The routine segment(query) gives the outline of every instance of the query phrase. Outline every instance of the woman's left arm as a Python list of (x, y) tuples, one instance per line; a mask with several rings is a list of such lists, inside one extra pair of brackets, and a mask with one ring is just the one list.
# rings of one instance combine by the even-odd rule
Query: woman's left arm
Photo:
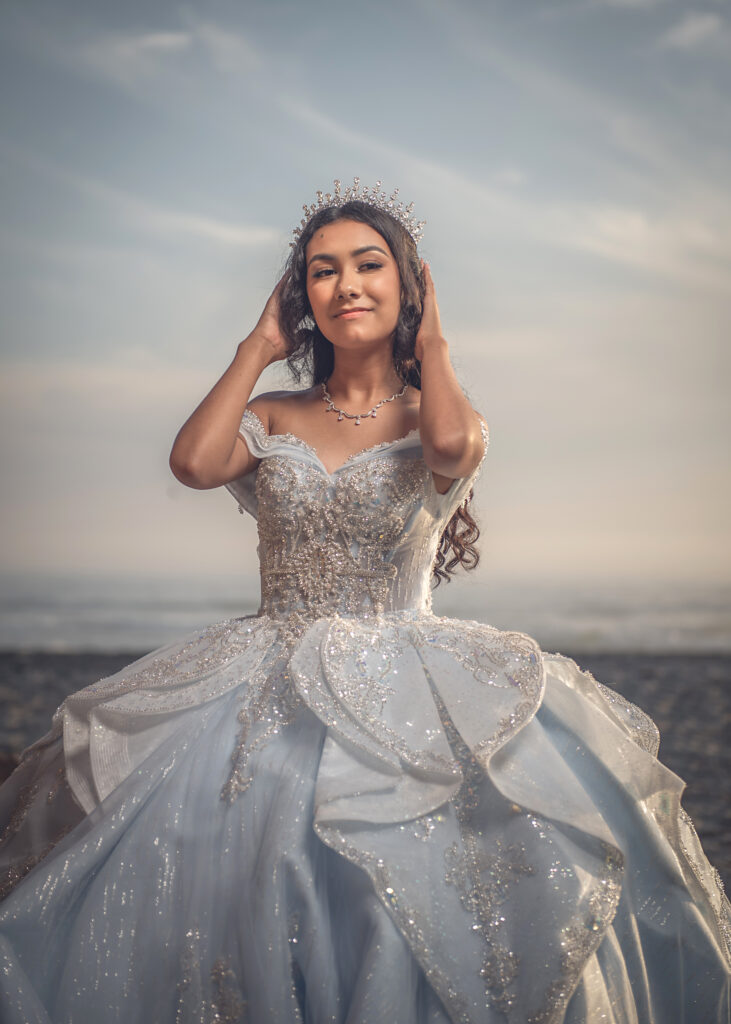
[(426, 289), (421, 323), (415, 342), (415, 357), (421, 361), (421, 394), (419, 426), (425, 463), (435, 474), (455, 479), (468, 476), (478, 465), (483, 455), (483, 441), (478, 415), (467, 400), (456, 378), (449, 356), (448, 345), (442, 333), (433, 280), (428, 265), (424, 262), (423, 267)]

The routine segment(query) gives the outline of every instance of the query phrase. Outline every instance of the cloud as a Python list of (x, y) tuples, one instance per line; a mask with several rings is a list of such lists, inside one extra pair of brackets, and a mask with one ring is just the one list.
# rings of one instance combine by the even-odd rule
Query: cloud
[(662, 34), (657, 41), (658, 48), (668, 50), (690, 51), (721, 43), (729, 43), (729, 35), (727, 27), (720, 15), (709, 12), (693, 12), (687, 14), (678, 22)]
[(580, 7), (576, 6), (575, 11), (593, 11), (610, 8), (619, 9), (629, 11), (646, 11), (659, 6), (668, 1), (666, 0), (588, 0)]
[(528, 175), (523, 169), (511, 166), (506, 166), (495, 171), (492, 177), (492, 179), (497, 187), (517, 188), (525, 185), (528, 180)]
[(527, 180), (526, 172), (520, 167), (510, 166), (487, 170), (478, 178), (469, 176), (449, 165), (394, 143), (377, 138), (371, 131), (363, 132), (353, 129), (326, 114), (301, 94), (295, 97), (281, 93), (278, 99), (281, 108), (298, 124), (305, 123), (321, 135), (338, 142), (341, 149), (346, 146), (365, 154), (372, 160), (375, 155), (381, 163), (395, 166), (399, 173), (415, 181), (427, 182), (441, 189), (444, 193), (461, 197), (464, 202), (477, 201), (494, 206), (496, 212), (502, 207), (515, 189)]
[(709, 133), (702, 152), (695, 148), (688, 151), (686, 130), (678, 133), (673, 109), (663, 114), (640, 103), (629, 103), (620, 99), (617, 90), (600, 91), (586, 75), (574, 79), (566, 72), (565, 67), (542, 52), (521, 47), (517, 49), (491, 29), (487, 32), (475, 18), (472, 11), (458, 0), (452, 0), (447, 8), (438, 0), (421, 0), (425, 13), (431, 17), (444, 42), (479, 68), (481, 74), (487, 68), (537, 104), (561, 113), (562, 120), (572, 121), (572, 138), (582, 140), (577, 152), (583, 163), (592, 158), (584, 137), (601, 137), (603, 143), (595, 147), (594, 165), (597, 173), (605, 177), (610, 167), (616, 182), (635, 191), (647, 185), (649, 171), (654, 173), (653, 188), (656, 193), (665, 186), (669, 197), (685, 190), (689, 181), (696, 182), (699, 176), (699, 158), (707, 165), (712, 158), (727, 161), (728, 147), (719, 142), (718, 132)]
[(132, 50), (139, 53), (152, 52), (175, 52), (187, 49), (191, 41), (189, 33), (181, 32), (161, 32), (157, 33), (148, 33), (130, 37), (129, 44)]
[(132, 217), (141, 228), (148, 228), (157, 233), (166, 234), (170, 232), (191, 235), (200, 239), (228, 246), (247, 247), (276, 242), (280, 237), (280, 232), (274, 228), (233, 223), (201, 215), (167, 208), (147, 202), (136, 197), (97, 183), (86, 182), (85, 187), (103, 198), (127, 217)]
[(220, 71), (226, 73), (236, 73), (247, 72), (259, 66), (261, 60), (255, 49), (242, 34), (223, 28), (210, 22), (201, 22), (191, 21), (191, 33), (193, 37), (209, 55), (214, 66)]
[(97, 75), (114, 81), (121, 86), (139, 88), (140, 79), (148, 79), (173, 58), (190, 50), (193, 40), (191, 32), (169, 31), (154, 33), (102, 33), (79, 45), (75, 55), (76, 59)]
[(66, 10), (56, 26), (30, 8), (16, 5), (16, 9), (7, 20), (4, 28), (8, 44), (44, 62), (55, 64), (76, 75), (111, 84), (138, 101), (155, 106), (181, 102), (181, 97), (198, 97), (207, 69), (226, 76), (247, 76), (265, 62), (269, 65), (272, 61), (260, 54), (244, 34), (184, 10), (167, 15), (168, 25), (157, 31), (143, 31), (132, 29), (106, 29), (88, 24), (90, 19), (74, 17), (74, 10)]
[(598, 7), (610, 7), (639, 10), (648, 9), (657, 6), (665, 0), (593, 0), (593, 6)]
[(571, 209), (565, 220), (574, 222), (566, 240), (581, 248), (612, 260), (682, 282), (704, 291), (711, 290), (723, 295), (728, 291), (728, 273), (726, 268), (731, 255), (727, 234), (722, 224), (714, 225), (682, 213), (669, 213), (653, 216), (643, 209), (597, 204)]
[(2, 142), (0, 150), (45, 177), (50, 177), (86, 197), (103, 202), (114, 216), (145, 233), (186, 235), (225, 246), (247, 247), (277, 242), (280, 238), (280, 232), (272, 227), (244, 224), (214, 218), (202, 213), (176, 209), (135, 195), (115, 186), (69, 170), (40, 157), (25, 147)]
[(247, 74), (259, 66), (262, 60), (247, 38), (238, 32), (190, 16), (185, 19), (185, 30), (150, 33), (112, 32), (99, 33), (85, 40), (74, 48), (74, 61), (96, 76), (111, 81), (135, 95), (140, 95), (142, 86), (149, 84), (150, 79), (168, 79), (181, 85), (181, 59), (202, 56), (219, 72), (225, 74)]
[(15, 417), (21, 412), (33, 418), (46, 413), (50, 403), (63, 408), (69, 417), (82, 407), (100, 412), (107, 408), (117, 414), (135, 404), (146, 405), (174, 403), (176, 394), (200, 391), (200, 371), (164, 363), (144, 353), (137, 353), (136, 358), (142, 365), (91, 365), (85, 362), (61, 363), (5, 362), (0, 380), (0, 393), (3, 415)]
[(628, 268), (650, 273), (707, 291), (728, 292), (727, 264), (731, 259), (731, 232), (725, 229), (729, 218), (711, 203), (702, 216), (694, 207), (693, 216), (682, 209), (675, 195), (674, 205), (653, 214), (639, 206), (626, 206), (580, 201), (569, 203), (540, 199), (514, 187), (522, 180), (516, 168), (507, 176), (500, 170), (479, 179), (466, 176), (462, 171), (353, 130), (317, 110), (301, 97), (281, 101), (286, 111), (300, 123), (304, 121), (321, 134), (397, 166), (403, 176), (421, 182), (438, 193), (453, 196), (455, 209), (461, 207), (470, 218), (488, 212), (494, 234), (503, 228), (509, 236), (538, 240), (552, 247), (593, 253)]

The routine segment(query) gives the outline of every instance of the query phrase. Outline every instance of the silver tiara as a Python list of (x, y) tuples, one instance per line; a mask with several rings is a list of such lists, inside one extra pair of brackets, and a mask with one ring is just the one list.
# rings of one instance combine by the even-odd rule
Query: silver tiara
[(417, 221), (413, 215), (413, 202), (406, 206), (401, 202), (397, 202), (398, 188), (394, 189), (390, 197), (381, 190), (381, 180), (377, 181), (373, 187), (361, 186), (359, 177), (354, 177), (352, 186), (347, 186), (343, 191), (340, 179), (334, 179), (334, 192), (323, 193), (320, 189), (316, 192), (317, 202), (310, 205), (304, 204), (303, 208), (305, 215), (298, 226), (294, 229), (293, 234), (297, 240), (313, 216), (322, 209), (334, 206), (341, 206), (349, 202), (358, 201), (382, 210), (400, 222), (418, 245), (422, 237), (425, 221)]

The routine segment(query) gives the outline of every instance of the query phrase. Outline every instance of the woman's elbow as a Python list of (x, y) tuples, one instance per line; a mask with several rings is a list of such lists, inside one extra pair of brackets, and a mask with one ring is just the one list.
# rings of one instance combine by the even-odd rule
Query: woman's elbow
[(205, 482), (201, 467), (189, 456), (185, 457), (176, 452), (174, 446), (169, 458), (169, 463), (170, 469), (176, 479), (186, 486), (196, 489), (205, 489), (211, 485)]
[(425, 452), (425, 460), (430, 469), (438, 474), (455, 478), (468, 475), (474, 467), (474, 452), (476, 448), (476, 440), (479, 435), (476, 433), (467, 435), (463, 433), (451, 435), (444, 434), (430, 444)]

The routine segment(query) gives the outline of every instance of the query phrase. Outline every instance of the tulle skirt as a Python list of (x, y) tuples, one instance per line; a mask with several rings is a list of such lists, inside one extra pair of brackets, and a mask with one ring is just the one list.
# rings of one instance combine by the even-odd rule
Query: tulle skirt
[(64, 703), (49, 734), (33, 746), (1, 791), (0, 1020), (9, 1024), (84, 1022), (341, 1022), (347, 1024), (486, 1022), (593, 1024), (719, 1024), (729, 1017), (728, 904), (679, 803), (684, 783), (657, 760), (657, 731), (646, 716), (562, 656), (544, 654), (529, 637), (428, 614), (391, 613), (374, 622), (320, 619), (294, 643), (281, 641), (277, 623), (263, 617), (231, 620), (154, 652)]

